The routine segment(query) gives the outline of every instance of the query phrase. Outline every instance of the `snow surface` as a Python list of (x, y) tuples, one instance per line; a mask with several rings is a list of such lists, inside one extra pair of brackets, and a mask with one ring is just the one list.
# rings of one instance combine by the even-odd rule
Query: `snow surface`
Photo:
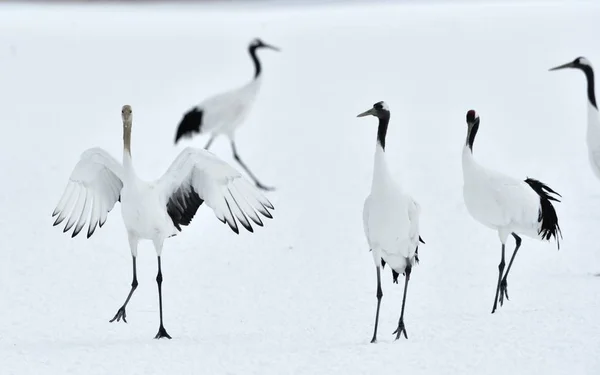
[[(0, 374), (600, 374), (600, 256), (600, 185), (589, 168), (585, 146), (586, 104), (584, 75), (575, 71), (546, 71), (583, 54), (600, 68), (600, 5), (426, 5), (360, 4), (351, 6), (246, 8), (144, 6), (62, 7), (3, 5), (0, 9), (0, 169), (1, 193), (0, 330)], [(92, 239), (72, 239), (52, 224), (51, 213), (81, 152), (96, 145), (121, 158), (121, 105), (132, 104), (134, 115), (132, 158), (141, 177), (158, 178), (186, 145), (204, 146), (205, 136), (173, 146), (176, 125), (184, 111), (207, 96), (245, 83), (254, 72), (245, 47), (255, 36), (282, 48), (282, 52), (262, 51), (265, 79), (254, 109), (238, 134), (238, 150), (260, 179), (279, 188), (268, 196), (276, 206), (275, 218), (254, 233), (234, 234), (204, 206), (184, 233), (166, 242), (163, 257), (165, 325), (173, 340), (153, 340), (158, 324), (155, 254), (150, 241), (139, 244), (139, 286), (127, 310), (128, 324), (109, 322), (126, 296), (131, 282), (131, 259), (118, 205)], [(564, 236), (559, 252), (555, 244), (525, 239), (508, 281), (510, 301), (491, 316), (500, 246), (496, 234), (471, 219), (462, 200), (461, 150), (466, 132), (465, 112), (476, 109), (482, 118), (474, 155), (482, 164), (519, 176), (540, 178), (565, 197), (557, 207)], [(376, 304), (376, 274), (362, 229), (362, 206), (370, 188), (377, 120), (354, 117), (381, 99), (389, 103), (392, 115), (387, 144), (391, 172), (422, 205), (421, 263), (412, 272), (405, 321), (410, 340), (393, 341), (402, 298), (402, 283), (394, 286), (387, 266), (384, 276), (379, 343), (370, 345)], [(233, 163), (227, 141), (218, 138), (212, 151)]]

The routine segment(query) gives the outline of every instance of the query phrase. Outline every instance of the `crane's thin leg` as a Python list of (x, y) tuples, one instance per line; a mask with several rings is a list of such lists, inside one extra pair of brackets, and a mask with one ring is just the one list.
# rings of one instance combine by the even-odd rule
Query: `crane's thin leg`
[(507, 291), (507, 277), (509, 273), (514, 260), (519, 249), (522, 241), (520, 237), (516, 233), (512, 233), (513, 237), (515, 238), (516, 246), (508, 266), (505, 274), (501, 282), (500, 287), (500, 293), (499, 300), (502, 307), (504, 300), (504, 296), (509, 301), (509, 297)]
[(157, 339), (167, 337), (165, 338), (171, 339), (171, 336), (167, 332), (164, 327), (163, 323), (163, 319), (162, 296), (162, 281), (163, 281), (161, 269), (161, 258), (162, 257), (158, 256), (158, 273), (156, 279), (158, 287), (159, 297), (160, 324), (158, 332), (154, 338)]
[(211, 137), (205, 146), (204, 149), (208, 150), (212, 144), (214, 140), (214, 138), (216, 137), (212, 136)]
[(501, 279), (502, 277), (505, 265), (505, 245), (503, 242), (502, 246), (501, 255), (501, 260), (498, 266), (499, 273), (495, 296), (494, 305), (493, 304), (492, 314), (494, 313), (497, 307), (497, 304), (499, 295)]
[(412, 268), (412, 266), (409, 262), (405, 269), (405, 281), (403, 297), (401, 313), (397, 329), (392, 333), (396, 335), (396, 340), (398, 340), (403, 333), (406, 339), (408, 339), (406, 330), (404, 325), (403, 316), (404, 318), (405, 305), (408, 285)]
[(270, 191), (274, 190), (276, 188), (272, 187), (269, 187), (262, 184), (244, 163), (238, 153), (236, 148), (235, 141), (232, 140), (231, 143), (234, 159), (240, 164), (252, 179), (255, 183), (257, 187), (263, 190)]
[(380, 266), (376, 266), (377, 276), (377, 306), (375, 322), (373, 337), (372, 338), (371, 343), (375, 343), (377, 341), (376, 337), (377, 337), (378, 324), (380, 308), (381, 301), (383, 294), (381, 286)]
[(120, 307), (115, 315), (109, 322), (119, 321), (122, 319), (126, 324), (126, 307), (130, 300), (134, 291), (135, 291), (138, 285), (137, 276), (137, 269), (136, 265), (137, 251), (138, 239), (128, 233), (128, 239), (132, 256), (133, 264), (133, 278), (130, 291), (123, 305)]
[(134, 291), (135, 291), (138, 285), (137, 277), (136, 264), (136, 256), (132, 255), (133, 263), (133, 278), (130, 291), (124, 303), (118, 310), (114, 317), (109, 322), (119, 321), (122, 319), (127, 324), (126, 317), (126, 307), (130, 300)]

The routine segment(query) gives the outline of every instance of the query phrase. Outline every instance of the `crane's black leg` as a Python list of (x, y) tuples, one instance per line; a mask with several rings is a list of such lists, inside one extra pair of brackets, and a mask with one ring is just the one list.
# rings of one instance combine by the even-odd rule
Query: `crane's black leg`
[(212, 136), (207, 143), (204, 148), (204, 149), (208, 150), (213, 142), (214, 140), (214, 136)]
[(376, 266), (377, 276), (377, 306), (375, 322), (373, 337), (372, 338), (371, 343), (375, 343), (377, 341), (376, 337), (377, 337), (378, 324), (380, 308), (381, 301), (383, 294), (381, 286), (380, 266)]
[(514, 260), (519, 249), (522, 241), (520, 237), (516, 233), (512, 233), (513, 237), (515, 238), (516, 246), (508, 266), (505, 274), (501, 282), (500, 287), (500, 293), (499, 300), (502, 307), (504, 300), (504, 296), (509, 301), (509, 297), (507, 291), (507, 277), (509, 273)]
[(408, 283), (409, 283), (412, 266), (409, 262), (405, 269), (405, 283), (403, 297), (401, 312), (400, 319), (399, 318), (398, 328), (392, 333), (396, 335), (396, 340), (398, 340), (403, 333), (407, 340), (408, 339), (406, 330), (404, 325), (403, 316), (404, 318), (405, 305)]
[(126, 317), (126, 307), (138, 285), (137, 277), (136, 262), (136, 256), (132, 254), (133, 264), (133, 278), (130, 291), (124, 303), (118, 310), (116, 314), (109, 322), (119, 321), (122, 319), (127, 324)]
[(505, 244), (502, 244), (501, 256), (501, 260), (498, 266), (499, 273), (495, 296), (494, 305), (493, 304), (492, 314), (494, 313), (497, 307), (497, 304), (499, 295), (501, 279), (502, 277), (505, 265)]
[(162, 257), (158, 256), (158, 273), (156, 279), (158, 287), (159, 297), (160, 324), (158, 332), (154, 338), (157, 339), (167, 337), (165, 338), (171, 339), (171, 336), (167, 332), (164, 327), (163, 322), (162, 296), (162, 281), (163, 281), (161, 269), (161, 258)]
[(266, 186), (261, 183), (244, 163), (238, 153), (236, 148), (235, 141), (231, 141), (231, 145), (233, 153), (234, 158), (243, 168), (254, 181), (257, 187), (263, 190), (267, 191), (271, 191), (275, 189), (274, 187), (270, 187)]

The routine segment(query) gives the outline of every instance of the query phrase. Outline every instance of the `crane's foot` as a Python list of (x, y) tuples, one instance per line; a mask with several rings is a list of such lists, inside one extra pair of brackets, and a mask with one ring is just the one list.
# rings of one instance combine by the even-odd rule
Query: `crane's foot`
[(256, 186), (260, 189), (266, 191), (274, 191), (275, 189), (275, 187), (271, 187), (261, 184), (263, 183), (257, 182), (256, 181)]
[(166, 331), (163, 325), (161, 324), (159, 328), (158, 332), (155, 337), (155, 339), (166, 338), (170, 339), (172, 338)]
[(407, 340), (408, 338), (407, 333), (405, 328), (403, 320), (401, 319), (399, 323), (398, 328), (392, 333), (395, 334), (396, 334), (396, 336), (395, 340), (397, 340), (401, 337), (402, 333)]
[(376, 343), (377, 341), (377, 340), (376, 336), (373, 336), (372, 341), (371, 339), (370, 343)]
[(115, 315), (109, 322), (120, 321), (122, 318), (123, 322), (127, 323), (126, 318), (126, 311), (125, 306), (121, 306)]
[(503, 278), (501, 282), (500, 287), (499, 301), (501, 306), (503, 305), (504, 300), (505, 296), (507, 301), (509, 300), (509, 297), (507, 291), (507, 279), (505, 278)]

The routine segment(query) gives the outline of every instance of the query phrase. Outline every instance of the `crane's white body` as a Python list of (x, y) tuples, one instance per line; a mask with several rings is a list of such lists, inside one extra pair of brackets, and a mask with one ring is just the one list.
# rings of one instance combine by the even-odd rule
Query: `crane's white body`
[(588, 149), (588, 155), (591, 168), (596, 177), (600, 180), (600, 118), (598, 110), (588, 100), (587, 103), (588, 108), (587, 111), (587, 123), (588, 123), (586, 135), (586, 141)]
[(382, 258), (393, 269), (399, 273), (403, 273), (408, 264), (413, 265), (419, 238), (419, 221), (420, 207), (410, 196), (406, 194), (390, 175), (385, 158), (385, 152), (378, 142), (375, 153), (373, 177), (371, 191), (364, 204), (363, 213), (363, 222), (365, 234), (373, 256), (376, 268), (380, 266)]
[[(146, 239), (155, 241), (159, 246), (156, 247), (158, 255), (161, 255), (162, 247), (160, 244), (163, 240), (178, 233), (172, 221), (166, 210), (167, 202), (166, 194), (156, 182), (147, 182), (139, 179), (131, 167), (125, 167), (125, 176), (121, 193), (121, 214), (130, 239)], [(129, 160), (126, 165), (132, 163)]]
[(215, 95), (206, 99), (196, 107), (203, 110), (203, 121), (200, 130), (201, 134), (209, 133), (215, 136), (222, 134), (232, 139), (236, 130), (246, 119), (255, 101), (257, 95), (262, 83), (262, 75), (260, 75), (243, 86), (233, 90)]
[(468, 211), (477, 221), (491, 229), (497, 230), (503, 244), (512, 232), (523, 234), (533, 238), (539, 238), (538, 232), (541, 225), (539, 221), (540, 197), (526, 182), (492, 170), (485, 168), (476, 162), (470, 149), (465, 145), (463, 149), (462, 159), (463, 177), (463, 197)]

